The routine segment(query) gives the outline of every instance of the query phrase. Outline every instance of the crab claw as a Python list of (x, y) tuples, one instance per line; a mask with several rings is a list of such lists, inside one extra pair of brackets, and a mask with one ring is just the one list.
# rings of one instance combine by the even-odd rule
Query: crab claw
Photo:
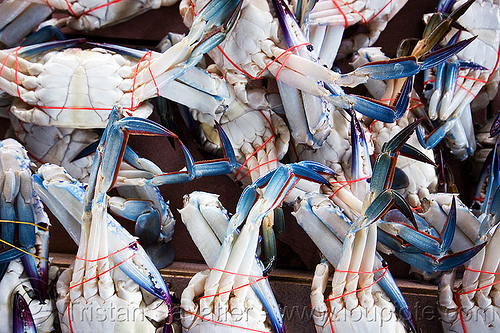
[(395, 190), (407, 188), (409, 184), (409, 179), (405, 172), (401, 169), (397, 167), (395, 167), (394, 171), (393, 180), (391, 185), (391, 189)]
[(433, 149), (445, 136), (454, 126), (457, 119), (453, 119), (443, 123), (432, 131), (426, 138), (419, 127), (416, 132), (418, 140), (422, 147), (426, 149)]
[(374, 222), (378, 220), (391, 208), (395, 201), (392, 191), (387, 190), (380, 193), (371, 203), (367, 208), (364, 213), (364, 217), (355, 221), (351, 230), (353, 232), (360, 230), (368, 226)]
[[(497, 142), (491, 152), (490, 152), (483, 168), (483, 173), (488, 170), (487, 164), (489, 161), (489, 176), (487, 176), (486, 194), (485, 195), (484, 201), (481, 207), (481, 214), (479, 218), (481, 221), (480, 227), (478, 235), (478, 239), (483, 239), (489, 232), (500, 220), (498, 204), (500, 203), (500, 162), (497, 149)], [(478, 186), (482, 186), (481, 182)]]
[(435, 162), (428, 157), (428, 156), (424, 154), (418, 149), (408, 144), (405, 144), (399, 149), (400, 155), (425, 163), (430, 164), (436, 167), (437, 166)]
[(453, 239), (456, 225), (456, 204), (454, 197), (447, 220), (439, 237), (435, 237), (421, 231), (414, 227), (409, 226), (403, 223), (395, 222), (385, 222), (381, 221), (382, 228), (384, 224), (388, 224), (390, 229), (395, 230), (397, 235), (405, 241), (409, 243), (423, 252), (438, 256), (442, 256), (448, 251)]
[(195, 168), (195, 173), (196, 177), (219, 175), (227, 174), (231, 173), (234, 169), (238, 167), (239, 165), (236, 159), (235, 153), (228, 136), (224, 131), (218, 122), (216, 122), (216, 126), (222, 146), (224, 157), (223, 159), (215, 160), (211, 160), (204, 162), (196, 163)]
[(36, 328), (31, 312), (27, 303), (23, 297), (19, 292), (14, 293), (13, 308), (13, 333), (36, 333)]
[(190, 181), (194, 179), (206, 176), (223, 175), (233, 172), (239, 165), (236, 160), (235, 154), (229, 139), (219, 124), (216, 123), (222, 148), (223, 148), (224, 157), (219, 159), (203, 161), (195, 163), (191, 155), (183, 143), (179, 141), (186, 159), (186, 170), (175, 172), (158, 174), (150, 179), (146, 180), (146, 184), (156, 186), (164, 184), (180, 183)]
[[(375, 163), (372, 176), (370, 182), (370, 201), (392, 187), (395, 172), (395, 159), (398, 154), (400, 154), (400, 150), (406, 145), (406, 141), (417, 127), (422, 120), (421, 118), (406, 127), (397, 134), (388, 142), (384, 143), (381, 153), (377, 157), (376, 163)], [(387, 199), (385, 203), (388, 203)], [(377, 200), (382, 200), (381, 198)]]
[(368, 117), (387, 123), (392, 123), (395, 121), (396, 117), (394, 109), (374, 99), (366, 97), (354, 95), (346, 95), (341, 97), (346, 99), (350, 104), (347, 108), (351, 107), (358, 112)]
[(425, 118), (420, 118), (415, 121), (404, 128), (389, 141), (383, 144), (382, 152), (390, 152), (395, 153), (400, 151), (403, 147), (413, 132), (424, 119)]
[(429, 69), (442, 63), (468, 46), (476, 37), (473, 37), (454, 44), (439, 49), (439, 50), (426, 54), (420, 58), (421, 62), (417, 62), (417, 57), (412, 55), (413, 56), (402, 57), (393, 59), (370, 62), (359, 67), (353, 72), (345, 76), (366, 76), (372, 79), (380, 80), (397, 79), (412, 76), (423, 70)]
[(234, 24), (238, 15), (242, 5), (242, 1), (238, 0), (234, 0), (216, 1), (212, 0), (206, 5), (198, 15), (192, 25), (190, 32), (199, 25), (198, 18), (202, 21), (205, 21), (201, 24), (208, 26), (209, 28), (204, 27), (205, 33), (194, 49), (186, 65), (189, 66), (189, 64), (196, 65), (201, 59), (203, 55), (215, 47), (224, 40), (227, 34)]
[(40, 267), (40, 273), (33, 256), (29, 255), (24, 255), (21, 259), (27, 276), (38, 300), (43, 303), (48, 297), (48, 265), (44, 265)]
[(357, 68), (354, 73), (358, 75), (368, 76), (372, 79), (379, 80), (383, 80), (403, 78), (417, 74), (421, 69), (417, 62), (417, 57), (411, 56), (393, 59), (376, 61), (365, 64)]
[(135, 235), (146, 245), (150, 245), (157, 241), (160, 235), (161, 227), (161, 219), (159, 211), (154, 207), (154, 203), (152, 201), (132, 199), (125, 199), (118, 197), (110, 198), (110, 207), (111, 211), (118, 214), (123, 217), (132, 221), (136, 221), (135, 230)]
[(425, 271), (430, 272), (446, 271), (459, 266), (465, 263), (475, 256), (487, 243), (483, 243), (469, 249), (456, 253), (438, 258), (430, 254), (422, 253), (393, 252), (394, 255), (407, 263)]
[(407, 109), (409, 104), (413, 83), (413, 76), (407, 78), (406, 79), (401, 90), (396, 98), (395, 113), (396, 111), (396, 119), (400, 119), (403, 116)]
[(424, 31), (424, 38), (418, 42), (412, 53), (417, 56), (419, 56), (434, 48), (434, 47), (450, 30), (452, 26), (460, 30), (466, 30), (457, 21), (468, 9), (474, 2), (474, 0), (467, 1), (450, 14), (446, 16), (446, 13), (450, 11), (456, 0), (452, 0), (450, 1), (441, 1), (438, 6), (438, 12), (432, 15)]
[[(90, 211), (91, 196), (93, 196), (97, 180), (97, 171), (100, 169), (103, 176), (99, 181), (103, 189), (109, 190), (115, 183), (119, 167), (123, 158), (129, 134), (136, 134), (160, 136), (162, 135), (177, 138), (177, 136), (162, 126), (152, 121), (146, 119), (135, 117), (129, 117), (120, 119), (121, 107), (115, 105), (112, 110), (109, 116), (109, 120), (98, 145), (96, 149), (96, 154), (92, 168), (91, 175), (95, 175), (89, 181), (87, 196), (85, 200), (87, 204), (84, 211)], [(185, 148), (183, 153), (187, 154)]]
[[(351, 144), (352, 148), (351, 169), (351, 179), (362, 179), (366, 177), (370, 177), (372, 172), (368, 147), (364, 133), (355, 115), (351, 112)], [(351, 186), (353, 194), (360, 198), (368, 191), (368, 180), (355, 182)]]
[(477, 38), (477, 35), (468, 39), (463, 40), (452, 45), (446, 46), (436, 51), (427, 54), (421, 57), (422, 62), (420, 70), (424, 70), (429, 69), (438, 65), (442, 63), (461, 51)]

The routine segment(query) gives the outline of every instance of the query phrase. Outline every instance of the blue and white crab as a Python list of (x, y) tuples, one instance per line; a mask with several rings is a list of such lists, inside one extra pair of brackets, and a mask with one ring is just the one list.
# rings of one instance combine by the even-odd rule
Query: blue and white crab
[(0, 216), (1, 220), (0, 235), (1, 246), (0, 257), (0, 287), (2, 292), (0, 299), (0, 317), (4, 325), (0, 328), (0, 332), (15, 332), (23, 328), (40, 332), (49, 332), (53, 330), (55, 304), (49, 295), (49, 283), (54, 279), (58, 269), (49, 265), (48, 249), (49, 233), (48, 228), (50, 224), (39, 197), (34, 193), (32, 185), (31, 164), (26, 152), (19, 142), (12, 139), (6, 139), (0, 142), (0, 182), (1, 186), (0, 205)]
[[(377, 329), (387, 325), (391, 331), (398, 332), (405, 330), (405, 326), (393, 314), (399, 313), (410, 331), (417, 331), (410, 310), (396, 287), (380, 256), (375, 253), (377, 241), (392, 249), (395, 255), (425, 270), (431, 271), (446, 270), (464, 263), (480, 251), (484, 244), (477, 246), (454, 255), (446, 255), (453, 238), (453, 232), (455, 226), (453, 208), (441, 234), (442, 240), (437, 238), (433, 233), (410, 227), (411, 221), (404, 225), (393, 222), (386, 213), (394, 204), (401, 212), (399, 216), (421, 224), (401, 195), (391, 188), (395, 179), (395, 164), (401, 150), (407, 151), (409, 147), (404, 143), (417, 127), (419, 122), (413, 122), (384, 145), (382, 152), (378, 156), (370, 182), (370, 188), (366, 193), (361, 212), (354, 212), (354, 220), (349, 219), (327, 196), (310, 193), (296, 201), (294, 214), (299, 223), (318, 246), (328, 261), (336, 267), (332, 284), (332, 293), (326, 301), (323, 295), (328, 280), (329, 264), (324, 262), (318, 265), (313, 282), (311, 298), (315, 323), (318, 331), (325, 332), (338, 331), (348, 327), (362, 331)], [(426, 250), (439, 257), (425, 254)]]
[[(257, 179), (253, 184), (245, 188), (238, 203), (235, 214), (229, 219), (223, 208), (213, 195), (196, 192), (185, 197), (185, 207), (180, 211), (192, 237), (211, 269), (195, 275), (183, 293), (181, 301), (183, 331), (188, 332), (205, 332), (209, 330), (227, 332), (253, 330), (265, 332), (285, 332), (279, 308), (271, 292), (263, 274), (264, 267), (256, 257), (260, 226), (266, 224), (269, 215), (284, 199), (300, 178), (327, 184), (327, 182), (319, 173), (332, 173), (330, 169), (313, 162), (302, 162), (295, 164), (285, 165), (271, 171)], [(242, 222), (246, 223), (239, 229)]]

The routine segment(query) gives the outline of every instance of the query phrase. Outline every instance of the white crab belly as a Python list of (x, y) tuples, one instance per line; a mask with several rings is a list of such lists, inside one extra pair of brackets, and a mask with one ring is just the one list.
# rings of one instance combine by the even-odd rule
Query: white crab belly
[[(134, 66), (121, 55), (112, 54), (100, 49), (85, 50), (77, 49), (69, 49), (62, 52), (48, 53), (43, 59), (47, 59), (41, 71), (36, 77), (36, 83), (30, 82), (25, 83), (32, 90), (20, 96), (21, 101), (16, 101), (10, 111), (22, 121), (44, 126), (51, 126), (81, 128), (105, 128), (112, 106), (119, 103), (125, 110), (134, 111), (142, 101), (134, 100), (133, 76)], [(146, 117), (151, 113), (150, 106), (145, 105), (139, 107), (135, 115)]]

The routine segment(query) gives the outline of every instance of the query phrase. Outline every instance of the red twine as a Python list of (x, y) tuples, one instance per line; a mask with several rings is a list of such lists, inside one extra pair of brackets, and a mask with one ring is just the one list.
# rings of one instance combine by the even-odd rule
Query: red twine
[(388, 5), (391, 4), (392, 0), (390, 0), (385, 4), (383, 8), (368, 20), (358, 11), (351, 6), (347, 3), (341, 0), (332, 0), (332, 2), (344, 18), (344, 28), (346, 28), (349, 26), (347, 16), (338, 4), (337, 1), (340, 1), (342, 5), (346, 6), (358, 15), (359, 15), (363, 22), (363, 24), (366, 24), (370, 22), (383, 12)]
[[(138, 250), (136, 248), (133, 253), (128, 257), (123, 260), (112, 267), (89, 279), (83, 281), (77, 284), (70, 286), (69, 289), (72, 289), (78, 286), (82, 285), (103, 275), (107, 273), (125, 262), (135, 256)], [(125, 247), (103, 257), (95, 259), (90, 259), (82, 258), (75, 256), (76, 260), (81, 260), (89, 262), (96, 262), (100, 260), (108, 259), (108, 258), (121, 252), (129, 248), (134, 245), (139, 246), (138, 241), (134, 241)], [(67, 311), (68, 313), (68, 320), (71, 332), (73, 332), (70, 309), (71, 307), (71, 298), (68, 303)]]
[[(227, 271), (215, 268), (210, 268), (210, 270), (216, 271), (229, 274), (246, 277), (250, 277), (256, 279), (253, 281), (248, 283), (232, 289), (222, 292), (211, 295), (205, 295), (198, 298), (195, 300), (197, 301), (200, 299), (218, 296), (219, 295), (229, 293), (235, 290), (241, 289), (241, 288), (249, 286), (262, 280), (267, 278), (267, 276), (256, 276)], [(184, 310), (185, 312), (190, 314), (205, 321), (206, 321), (234, 328), (243, 329), (248, 331), (262, 333), (267, 333), (264, 331), (245, 327), (232, 324), (210, 319), (189, 311)]]
[(233, 61), (229, 57), (222, 49), (219, 45), (217, 47), (226, 59), (238, 70), (252, 79), (259, 79), (267, 69), (281, 57), (286, 55), (285, 62), (284, 60), (277, 72), (275, 77), (276, 79), (281, 71), (285, 65), (286, 61), (291, 55), (291, 54), (299, 49), (299, 48), (310, 45), (310, 43), (303, 43), (291, 47), (283, 52), (275, 58), (260, 71), (254, 76), (250, 74), (241, 68)]
[(370, 176), (366, 176), (361, 178), (352, 180), (339, 181), (329, 182), (332, 184), (343, 184), (342, 186), (339, 187), (333, 194), (329, 196), (330, 199), (334, 197), (341, 189), (353, 183), (369, 179), (372, 177)]
[(325, 302), (326, 302), (328, 310), (328, 318), (332, 333), (335, 333), (331, 316), (330, 306), (329, 302), (358, 292), (367, 289), (371, 287), (381, 280), (385, 275), (389, 267), (385, 266), (370, 272), (341, 270), (335, 269), (335, 272), (347, 273), (358, 274), (372, 274), (379, 271), (384, 271), (380, 277), (375, 280), (370, 284), (366, 286), (350, 292), (331, 298), (327, 298)]
[[(69, 0), (65, 0), (68, 10), (71, 14), (71, 15), (76, 17), (77, 18), (78, 18), (91, 12), (97, 10), (111, 5), (122, 1), (124, 0), (114, 0), (92, 8), (88, 10), (83, 12), (80, 14), (76, 14), (72, 8), (71, 3), (70, 5)], [(54, 11), (53, 7), (49, 5), (49, 0), (45, 0), (48, 6)]]
[[(481, 290), (492, 286), (498, 283), (500, 283), (500, 280), (498, 280), (478, 288), (467, 291), (457, 292), (455, 294), (455, 301), (458, 306), (459, 314), (460, 319), (462, 328), (465, 333), (467, 333), (466, 326), (465, 328), (465, 323), (462, 312), (462, 307), (460, 301), (459, 296), (467, 294)], [(500, 272), (490, 272), (478, 270), (466, 267), (463, 267), (467, 270), (474, 272), (487, 274), (496, 275), (500, 275)]]

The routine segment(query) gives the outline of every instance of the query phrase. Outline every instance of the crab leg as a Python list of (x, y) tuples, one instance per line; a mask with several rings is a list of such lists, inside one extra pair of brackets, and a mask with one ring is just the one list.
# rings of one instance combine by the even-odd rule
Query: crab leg
[[(67, 174), (62, 168), (52, 165), (43, 165), (34, 177), (34, 188), (37, 193), (56, 217), (63, 225), (78, 246), (81, 238), (81, 231), (84, 191), (83, 185)], [(164, 298), (168, 295), (168, 290), (156, 268), (147, 255), (142, 247), (138, 245), (109, 257), (115, 265), (128, 258), (131, 254), (136, 253), (132, 258), (123, 262), (118, 267), (123, 271), (133, 280), (158, 298)], [(108, 214), (105, 221), (108, 226), (106, 229), (109, 247), (106, 254), (114, 253), (136, 243), (136, 239)]]
[[(290, 123), (291, 131), (297, 143), (305, 143), (313, 147), (320, 146), (329, 134), (330, 129), (327, 104), (325, 100), (298, 90), (279, 80), (278, 85), (286, 113)], [(307, 44), (307, 40), (303, 34), (288, 7), (283, 1), (278, 0), (274, 0), (273, 5), (277, 14), (281, 29), (284, 33), (285, 40), (288, 48)], [(317, 56), (305, 48), (299, 48), (296, 53), (300, 56), (315, 62), (319, 61)], [(306, 131), (306, 133), (300, 133), (300, 131)], [(317, 84), (323, 85), (322, 81)]]
[(197, 16), (187, 36), (180, 42), (176, 44), (166, 51), (158, 58), (145, 70), (140, 70), (136, 78), (138, 83), (141, 84), (152, 79), (157, 74), (168, 72), (171, 77), (164, 79), (164, 83), (172, 80), (181, 75), (189, 68), (197, 64), (201, 59), (204, 54), (219, 44), (224, 38), (228, 30), (230, 30), (238, 14), (241, 4), (241, 0), (224, 0), (220, 1), (210, 1)]
[(141, 185), (145, 184), (149, 186), (156, 186), (164, 184), (169, 184), (187, 182), (200, 177), (206, 176), (223, 175), (231, 173), (239, 165), (236, 161), (235, 154), (229, 139), (220, 126), (217, 123), (217, 128), (225, 157), (220, 159), (198, 162), (194, 162), (189, 152), (183, 143), (179, 140), (185, 156), (186, 158), (186, 170), (182, 170), (177, 172), (173, 172), (167, 173), (163, 172), (156, 174), (152, 174), (150, 178), (147, 179), (143, 177), (139, 178), (133, 178), (137, 176), (133, 172), (129, 174), (130, 178), (126, 179), (120, 178), (120, 182), (116, 186), (125, 185)]
[[(1, 163), (3, 168), (0, 187), (2, 190), (0, 197), (0, 218), (5, 221), (13, 221), (11, 222), (3, 222), (0, 227), (1, 237), (3, 241), (13, 246), (0, 254), (0, 264), (5, 267), (0, 270), (3, 271), (8, 266), (9, 262), (25, 255), (27, 251), (35, 245), (35, 217), (31, 205), (33, 201), (33, 194), (30, 171), (27, 169), (16, 169), (12, 166), (16, 164), (16, 157), (10, 155), (2, 154), (3, 157)], [(18, 233), (19, 249), (14, 246), (16, 237), (16, 228)], [(27, 222), (25, 223), (16, 223), (15, 221)]]
[[(158, 170), (153, 165), (143, 160), (139, 160), (137, 155), (126, 149), (126, 143), (130, 134), (161, 135), (172, 137), (178, 139), (176, 135), (164, 128), (164, 127), (146, 119), (131, 117), (115, 120), (118, 116), (118, 109), (116, 107), (110, 116), (109, 123), (101, 139), (101, 144), (105, 144), (102, 150), (102, 158), (105, 163), (102, 167), (105, 178), (102, 182), (104, 187), (111, 188), (117, 179), (119, 166), (124, 155), (130, 158), (133, 164), (140, 163), (144, 164), (153, 171)], [(190, 181), (196, 177), (226, 174), (231, 172), (236, 165), (234, 154), (228, 138), (221, 130), (220, 134), (224, 149), (228, 158), (208, 162), (194, 163), (192, 157), (183, 143), (179, 140), (187, 163), (187, 170), (171, 173), (151, 174), (150, 179), (142, 178), (128, 179), (120, 178), (120, 185), (141, 185), (145, 184), (152, 186)], [(128, 176), (133, 176), (135, 172), (131, 172)], [(95, 186), (92, 182), (89, 186)], [(137, 173), (141, 176), (141, 171)]]

